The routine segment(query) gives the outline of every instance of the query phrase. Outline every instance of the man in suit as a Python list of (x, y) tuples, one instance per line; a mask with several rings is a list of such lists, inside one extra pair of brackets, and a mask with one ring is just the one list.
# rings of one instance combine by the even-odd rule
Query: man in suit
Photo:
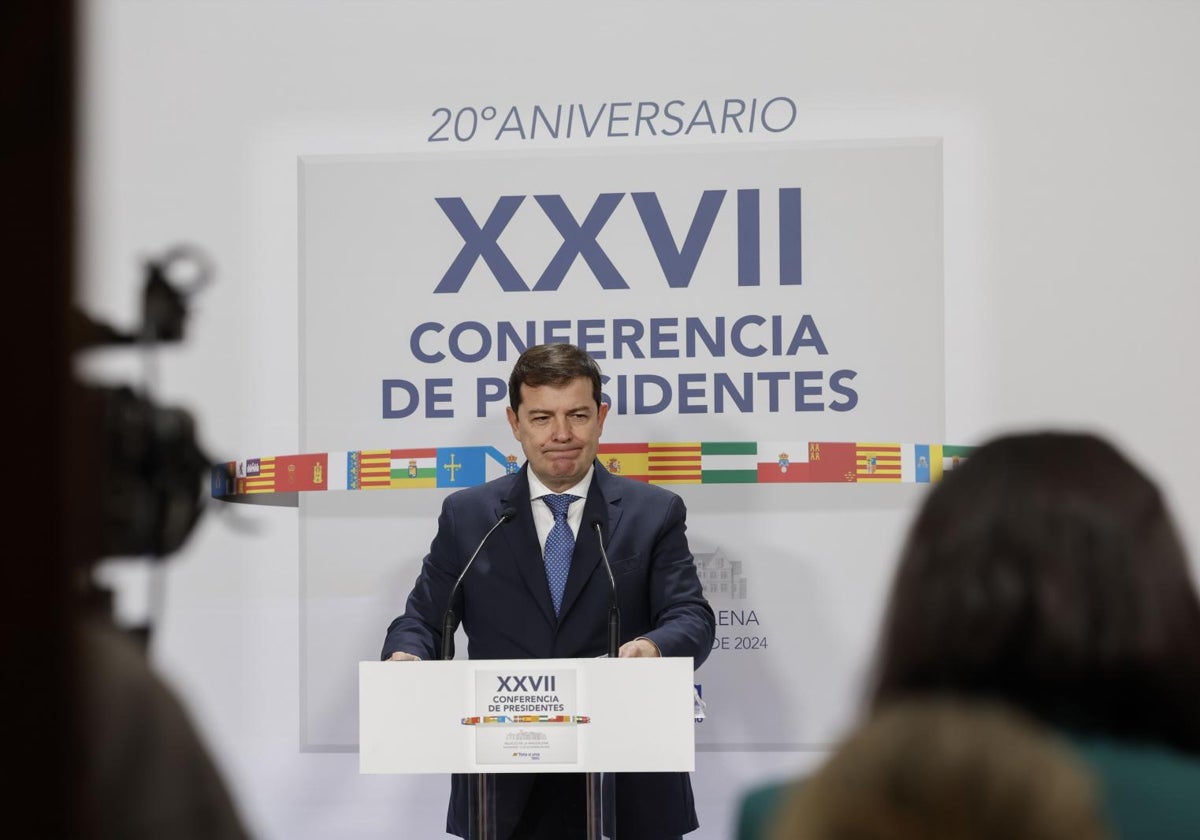
[[(496, 529), (461, 582), (462, 614), (471, 659), (596, 657), (607, 652), (607, 617), (613, 591), (602, 561), (596, 523), (603, 534), (616, 583), (622, 620), (621, 656), (691, 656), (698, 668), (710, 651), (715, 630), (715, 616), (704, 597), (685, 535), (685, 508), (681, 498), (667, 490), (609, 474), (595, 459), (609, 406), (601, 402), (600, 369), (586, 353), (570, 344), (532, 346), (518, 358), (509, 380), (508, 421), (528, 460), (519, 472), (450, 495), (444, 501), (437, 532), (403, 614), (390, 624), (381, 657), (399, 661), (438, 658), (443, 617), (453, 585), (482, 538), (507, 512), (515, 514)], [(579, 774), (505, 774), (497, 776), (497, 836), (503, 840), (561, 840), (585, 836), (585, 782)], [(685, 772), (617, 775), (614, 795), (607, 778), (605, 788), (606, 834), (614, 812), (620, 840), (671, 840), (698, 827), (689, 777)], [(465, 837), (468, 823), (466, 778), (454, 777), (446, 830)]]

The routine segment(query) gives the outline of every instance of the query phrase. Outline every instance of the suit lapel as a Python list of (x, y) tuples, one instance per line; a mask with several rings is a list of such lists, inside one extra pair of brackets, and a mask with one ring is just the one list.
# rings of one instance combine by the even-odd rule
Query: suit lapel
[(621, 481), (612, 475), (597, 462), (592, 485), (598, 486), (605, 502), (602, 518), (605, 524), (605, 545), (606, 549), (611, 545), (617, 531), (622, 515), (621, 499), (622, 501)]
[(511, 505), (517, 512), (512, 529), (502, 528), (511, 555), (528, 591), (550, 625), (554, 626), (557, 622), (550, 594), (541, 547), (533, 521), (526, 464), (515, 477), (506, 497), (502, 501), (502, 507)]
[(613, 530), (620, 518), (619, 493), (607, 471), (597, 462), (594, 468), (593, 476), (586, 501), (569, 573), (564, 592), (561, 616), (565, 616), (582, 592), (601, 559), (601, 555), (593, 522), (600, 522), (605, 535), (605, 547), (609, 544)]

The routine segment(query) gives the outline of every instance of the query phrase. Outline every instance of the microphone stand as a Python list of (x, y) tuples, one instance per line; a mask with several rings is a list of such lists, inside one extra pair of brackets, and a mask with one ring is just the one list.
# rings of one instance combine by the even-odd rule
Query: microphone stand
[(471, 566), (492, 534), (502, 524), (516, 516), (515, 508), (507, 507), (502, 510), (498, 519), (481, 540), (452, 587), (443, 619), (441, 651), (440, 660), (452, 660), (455, 654), (454, 635), (458, 626), (458, 619), (453, 609), (455, 599), (461, 587), (462, 582)]
[(617, 591), (614, 578), (603, 540), (602, 527), (600, 520), (596, 520), (591, 524), (597, 535), (597, 539), (605, 569), (610, 582), (612, 594), (612, 600), (609, 612), (608, 631), (608, 656), (615, 659), (619, 657), (620, 639), (620, 615), (617, 598)]
[[(610, 582), (612, 597), (608, 621), (608, 657), (612, 659), (619, 658), (620, 640), (620, 615), (615, 581), (604, 543), (601, 520), (597, 519), (590, 524), (597, 535), (597, 540), (606, 573)], [(587, 825), (587, 840), (601, 840), (603, 833), (603, 773), (587, 773), (586, 777)], [(612, 840), (616, 839), (616, 822), (614, 809)], [(615, 787), (616, 781), (614, 776), (611, 782), (615, 800)]]
[[(468, 824), (467, 828), (469, 840), (496, 840), (496, 807), (495, 776), (489, 773), (467, 773), (468, 793)], [(454, 602), (466, 574), (490, 537), (501, 525), (516, 516), (515, 508), (507, 507), (481, 540), (452, 587), (443, 619), (441, 653), (440, 658), (445, 661), (453, 659), (455, 651), (454, 635), (458, 626), (458, 619), (453, 609)]]

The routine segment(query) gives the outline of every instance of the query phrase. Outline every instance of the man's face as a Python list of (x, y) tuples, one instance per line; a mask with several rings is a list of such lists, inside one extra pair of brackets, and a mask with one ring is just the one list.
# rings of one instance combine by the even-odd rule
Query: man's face
[(519, 409), (516, 413), (509, 406), (507, 414), (515, 438), (519, 441), (531, 468), (540, 480), (553, 492), (562, 492), (580, 481), (594, 461), (608, 408), (604, 403), (598, 407), (593, 398), (591, 380), (578, 377), (562, 387), (548, 385), (536, 387), (522, 385)]

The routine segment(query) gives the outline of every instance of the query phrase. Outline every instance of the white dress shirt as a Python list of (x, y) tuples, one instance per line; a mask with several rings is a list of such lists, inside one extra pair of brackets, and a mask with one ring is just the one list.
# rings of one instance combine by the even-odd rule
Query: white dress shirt
[[(532, 469), (527, 470), (533, 518), (540, 545), (544, 553), (546, 540), (554, 522), (553, 514), (541, 497), (552, 493), (535, 474)], [(585, 502), (593, 476), (594, 463), (580, 482), (563, 492), (578, 497), (568, 506), (567, 521), (576, 539), (580, 530)]]

